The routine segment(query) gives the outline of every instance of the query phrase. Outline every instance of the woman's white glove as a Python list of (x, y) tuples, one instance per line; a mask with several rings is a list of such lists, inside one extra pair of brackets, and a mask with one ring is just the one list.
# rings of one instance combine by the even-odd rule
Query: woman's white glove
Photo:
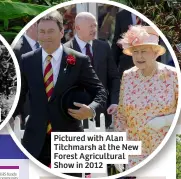
[(158, 130), (162, 128), (167, 126), (167, 127), (171, 126), (171, 125), (173, 121), (174, 117), (175, 114), (171, 114), (169, 115), (158, 117), (156, 117), (149, 121), (146, 125), (146, 126), (151, 128), (155, 130)]

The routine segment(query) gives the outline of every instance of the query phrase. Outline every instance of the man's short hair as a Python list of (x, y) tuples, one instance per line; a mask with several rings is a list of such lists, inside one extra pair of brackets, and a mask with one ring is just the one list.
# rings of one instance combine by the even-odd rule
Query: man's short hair
[(45, 20), (52, 20), (56, 22), (60, 30), (60, 32), (63, 28), (63, 18), (61, 14), (56, 10), (57, 11), (54, 11), (44, 16), (37, 21), (38, 25), (40, 21)]

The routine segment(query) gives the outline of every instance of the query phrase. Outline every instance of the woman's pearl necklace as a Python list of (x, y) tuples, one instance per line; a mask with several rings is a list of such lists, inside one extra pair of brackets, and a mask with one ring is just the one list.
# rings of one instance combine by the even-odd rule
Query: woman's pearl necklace
[(150, 75), (146, 76), (144, 76), (141, 70), (139, 70), (140, 74), (139, 75), (141, 80), (147, 81), (147, 80), (151, 79), (156, 72), (157, 70), (157, 65), (158, 67), (157, 63), (156, 66), (153, 70)]

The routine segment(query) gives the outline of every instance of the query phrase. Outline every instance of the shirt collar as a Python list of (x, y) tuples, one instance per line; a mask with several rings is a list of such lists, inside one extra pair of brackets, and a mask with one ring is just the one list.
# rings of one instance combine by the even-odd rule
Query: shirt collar
[(82, 51), (84, 49), (87, 43), (89, 43), (91, 46), (92, 48), (93, 41), (92, 40), (88, 42), (82, 41), (77, 35), (76, 33), (75, 38), (81, 49)]
[(33, 49), (34, 45), (35, 47), (36, 41), (31, 38), (26, 34), (24, 34), (25, 37), (28, 42)]
[(51, 54), (48, 54), (42, 47), (42, 59), (44, 63), (46, 59), (46, 58), (48, 55), (52, 55), (53, 56), (53, 60), (54, 58), (57, 62), (62, 55), (63, 53), (63, 47), (61, 44), (58, 49)]

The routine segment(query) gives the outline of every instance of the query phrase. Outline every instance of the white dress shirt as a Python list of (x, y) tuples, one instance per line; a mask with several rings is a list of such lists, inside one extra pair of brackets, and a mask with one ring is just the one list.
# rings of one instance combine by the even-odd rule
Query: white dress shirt
[(26, 34), (24, 34), (24, 36), (28, 42), (32, 49), (32, 50), (36, 50), (37, 49), (36, 45), (36, 41), (32, 39)]
[(132, 20), (133, 25), (136, 25), (136, 15), (132, 13), (131, 12)]
[[(47, 54), (43, 48), (42, 49), (42, 62), (43, 76), (44, 74), (44, 73), (46, 65), (46, 58), (48, 55), (52, 55), (53, 56), (52, 58), (54, 59), (51, 59), (51, 62), (53, 70), (53, 77), (54, 87), (57, 81), (58, 76), (60, 68), (60, 64), (62, 59), (63, 51), (63, 47), (61, 44), (60, 46), (55, 52), (51, 54)], [(93, 110), (93, 118), (95, 118), (96, 114), (94, 109), (91, 110)], [(87, 119), (92, 119), (92, 117), (90, 118)]]
[(42, 47), (42, 62), (43, 76), (44, 74), (44, 73), (46, 65), (46, 58), (48, 55), (52, 55), (53, 56), (52, 58), (54, 59), (51, 59), (51, 63), (53, 70), (53, 77), (54, 87), (57, 81), (58, 76), (60, 68), (60, 64), (62, 59), (63, 50), (63, 46), (61, 44), (60, 46), (56, 51), (51, 54), (47, 54), (47, 53)]
[(88, 42), (90, 45), (90, 51), (92, 54), (93, 56), (92, 44), (94, 43), (92, 41), (86, 42), (82, 41), (77, 35), (76, 33), (75, 38), (80, 48), (82, 53), (85, 55), (86, 55), (86, 47), (85, 47)]

